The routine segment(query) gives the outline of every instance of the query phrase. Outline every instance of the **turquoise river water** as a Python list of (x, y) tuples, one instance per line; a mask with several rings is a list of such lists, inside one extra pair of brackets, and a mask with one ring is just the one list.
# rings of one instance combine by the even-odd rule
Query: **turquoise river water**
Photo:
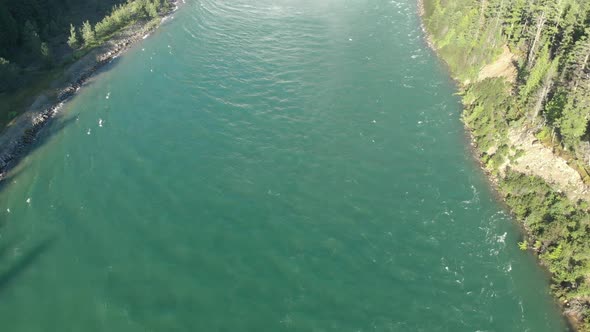
[(208, 331), (564, 331), (566, 327), (548, 291), (547, 277), (529, 253), (518, 251), (519, 229), (494, 198), (483, 175), (470, 155), (460, 117), (461, 108), (445, 68), (425, 45), (414, 0), (186, 0), (171, 20), (116, 61), (62, 108), (60, 117), (42, 132), (42, 139), (3, 184), (0, 193), (0, 322), (2, 331)]

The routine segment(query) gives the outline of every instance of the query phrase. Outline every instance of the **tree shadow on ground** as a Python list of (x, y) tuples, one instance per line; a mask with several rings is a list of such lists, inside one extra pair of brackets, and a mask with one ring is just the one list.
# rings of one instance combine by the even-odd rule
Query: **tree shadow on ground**
[[(14, 280), (28, 269), (46, 252), (54, 245), (56, 238), (54, 237), (47, 237), (34, 245), (21, 255), (6, 269), (2, 272), (0, 272), (0, 292), (6, 289)], [(8, 250), (13, 246), (10, 244), (5, 244), (0, 250), (0, 256), (6, 256)]]

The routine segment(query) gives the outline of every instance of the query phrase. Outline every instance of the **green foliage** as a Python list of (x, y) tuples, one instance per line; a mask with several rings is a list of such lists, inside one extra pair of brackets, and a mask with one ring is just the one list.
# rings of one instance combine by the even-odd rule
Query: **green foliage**
[(16, 21), (12, 16), (5, 5), (2, 3), (0, 3), (0, 56), (7, 56), (8, 52), (7, 50), (13, 47), (17, 44), (18, 38), (18, 27)]
[(86, 47), (90, 47), (94, 45), (96, 42), (96, 36), (94, 31), (88, 20), (83, 23), (83, 24), (81, 28), (82, 39), (84, 40), (84, 44)]
[(27, 20), (24, 25), (23, 32), (23, 36), (22, 36), (26, 49), (32, 56), (36, 56), (40, 55), (41, 40), (39, 35), (37, 31), (37, 27), (30, 21)]
[(537, 59), (533, 68), (529, 74), (525, 84), (521, 91), (521, 97), (526, 98), (533, 92), (538, 88), (546, 74), (551, 64), (549, 54), (549, 49), (548, 44), (543, 50), (540, 55)]
[(559, 126), (565, 142), (571, 147), (575, 147), (587, 131), (590, 112), (590, 88), (586, 85), (580, 85), (573, 90), (569, 95), (568, 101), (562, 110), (562, 115), (560, 118)]
[(554, 250), (547, 255), (547, 259), (554, 260), (555, 260), (559, 259), (562, 255), (563, 249), (562, 244), (559, 244)]
[[(430, 32), (435, 45), (455, 75), (462, 80), (475, 79), (482, 65), (489, 62), (502, 52), (497, 46), (501, 43), (500, 27), (493, 17), (489, 17), (481, 12), (481, 3), (469, 0), (444, 1), (438, 0), (425, 0), (425, 6), (431, 14), (425, 19), (426, 26)], [(499, 6), (498, 11), (506, 10), (504, 6)]]
[(544, 127), (535, 135), (539, 140), (544, 141), (546, 141), (551, 139), (551, 129), (548, 127)]
[(518, 246), (520, 250), (524, 251), (528, 250), (529, 245), (527, 240), (525, 240), (523, 241), (518, 243)]
[(562, 117), (565, 106), (568, 101), (567, 93), (564, 89), (560, 89), (556, 91), (552, 99), (546, 104), (544, 115), (546, 120), (550, 125), (555, 126)]
[[(133, 1), (130, 1), (125, 4), (113, 7), (110, 15), (105, 16), (102, 20), (95, 25), (96, 36), (100, 39), (104, 39), (119, 29), (139, 19), (150, 18), (154, 18), (158, 17), (161, 10), (163, 10), (163, 3), (159, 0), (137, 0)], [(167, 5), (167, 0), (163, 2)]]
[(43, 60), (44, 65), (47, 67), (51, 67), (52, 63), (53, 63), (53, 59), (51, 51), (47, 43), (46, 42), (42, 42), (40, 48), (40, 53)]
[(505, 134), (509, 122), (519, 117), (517, 116), (506, 117), (506, 110), (511, 107), (511, 98), (507, 84), (503, 79), (495, 78), (490, 78), (473, 84), (468, 87), (464, 97), (464, 101), (466, 105), (466, 109), (463, 117), (466, 124), (472, 130), (479, 147), (482, 151), (486, 151), (491, 147), (497, 145)]
[(73, 24), (70, 24), (70, 32), (67, 43), (70, 48), (75, 49), (76, 49), (80, 46), (76, 29)]
[(146, 10), (150, 18), (155, 18), (159, 15), (158, 13), (159, 9), (161, 6), (161, 4), (159, 0), (155, 0), (152, 2), (147, 2), (146, 6)]

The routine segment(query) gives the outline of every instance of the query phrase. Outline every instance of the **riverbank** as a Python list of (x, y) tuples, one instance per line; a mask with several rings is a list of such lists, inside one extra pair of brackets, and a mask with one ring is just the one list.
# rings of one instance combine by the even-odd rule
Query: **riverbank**
[[(577, 242), (583, 242), (582, 238), (587, 234), (584, 221), (588, 215), (589, 189), (581, 172), (571, 160), (560, 155), (555, 147), (544, 143), (539, 137), (540, 130), (537, 121), (530, 116), (523, 116), (510, 121), (500, 123), (493, 117), (508, 116), (499, 112), (512, 113), (514, 106), (503, 100), (518, 97), (513, 95), (523, 81), (517, 82), (517, 67), (522, 51), (515, 54), (505, 45), (484, 46), (499, 55), (491, 59), (477, 60), (461, 68), (453, 64), (459, 63), (453, 56), (454, 41), (449, 39), (443, 42), (446, 48), (444, 53), (436, 43), (441, 44), (427, 25), (427, 4), (425, 0), (418, 0), (418, 11), (427, 44), (447, 65), (462, 97), (464, 106), (463, 118), (473, 154), (503, 203), (509, 208), (521, 227), (524, 240), (518, 244), (521, 249), (533, 252), (542, 266), (548, 270), (552, 277), (551, 288), (572, 330), (588, 331), (589, 302), (584, 293), (585, 274), (577, 270), (587, 264), (586, 259), (579, 256), (583, 250), (566, 240), (581, 237)], [(576, 257), (571, 259), (574, 263), (563, 263), (565, 256)], [(493, 109), (490, 121), (486, 108)], [(431, 16), (435, 8), (430, 8)], [(547, 222), (551, 225), (542, 225)]]
[(7, 174), (27, 152), (35, 141), (40, 131), (58, 114), (62, 106), (82, 88), (95, 73), (121, 55), (137, 42), (146, 38), (173, 14), (180, 6), (178, 0), (170, 0), (171, 9), (153, 20), (145, 19), (134, 23), (113, 34), (106, 42), (94, 48), (74, 62), (64, 68), (62, 72), (50, 83), (49, 87), (41, 92), (19, 117), (14, 119), (0, 134), (0, 180), (4, 179)]

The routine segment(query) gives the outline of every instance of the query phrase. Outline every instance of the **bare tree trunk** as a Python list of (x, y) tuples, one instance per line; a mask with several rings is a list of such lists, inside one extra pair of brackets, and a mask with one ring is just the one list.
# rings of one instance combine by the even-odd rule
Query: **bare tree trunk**
[[(501, 0), (498, 13), (496, 13), (497, 17), (494, 29), (494, 34), (497, 33), (499, 25), (500, 19), (503, 15), (502, 15), (504, 4), (504, 0)], [(494, 37), (493, 47), (495, 47), (497, 42), (495, 38)]]
[(580, 75), (578, 78), (577, 76), (574, 82), (573, 91), (574, 92), (576, 92), (577, 89), (580, 81), (581, 81), (582, 77), (583, 74), (584, 76), (584, 72), (590, 59), (590, 53), (587, 53), (585, 57), (581, 67), (579, 71)]
[[(561, 18), (563, 13), (563, 9), (561, 5), (562, 1), (563, 0), (559, 0), (557, 4), (558, 10), (555, 22), (555, 29), (558, 30), (561, 23)], [(555, 39), (556, 35), (556, 34), (553, 34), (551, 37), (551, 43), (552, 45)]]
[(481, 0), (480, 13), (480, 14), (477, 31), (476, 30), (475, 40), (477, 41), (479, 37), (480, 32), (485, 22), (485, 14), (484, 16), (486, 5), (487, 7), (487, 0)]
[(539, 18), (537, 26), (536, 33), (532, 46), (529, 53), (527, 66), (529, 69), (532, 67), (533, 59), (536, 49), (538, 41), (539, 42), (543, 28), (546, 22), (545, 12), (543, 11), (540, 18)]
[(582, 65), (581, 71), (584, 71), (585, 70), (587, 65), (590, 58), (590, 53), (588, 54), (586, 54), (585, 58)]
[(539, 116), (543, 106), (544, 102), (547, 97), (547, 96), (550, 91), (553, 84), (553, 80), (551, 78), (547, 78), (543, 85), (542, 89), (541, 89), (535, 106), (532, 115), (533, 115), (531, 121), (533, 121)]

